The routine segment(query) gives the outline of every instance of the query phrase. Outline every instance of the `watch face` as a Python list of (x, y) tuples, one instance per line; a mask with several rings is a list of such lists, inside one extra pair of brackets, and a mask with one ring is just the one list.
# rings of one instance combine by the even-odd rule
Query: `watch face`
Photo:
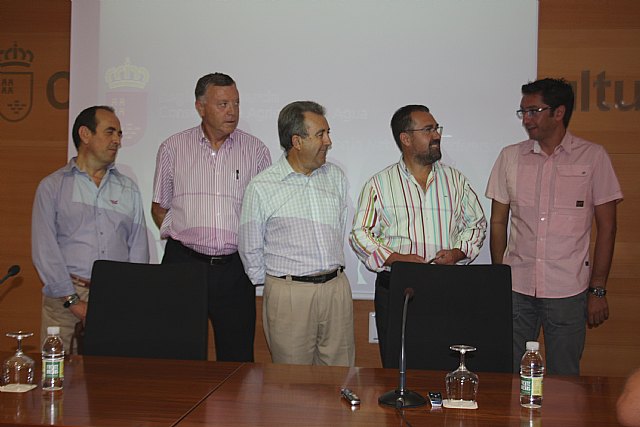
[(589, 290), (592, 294), (598, 297), (604, 297), (606, 294), (606, 289), (605, 289), (601, 287), (593, 287), (589, 288)]

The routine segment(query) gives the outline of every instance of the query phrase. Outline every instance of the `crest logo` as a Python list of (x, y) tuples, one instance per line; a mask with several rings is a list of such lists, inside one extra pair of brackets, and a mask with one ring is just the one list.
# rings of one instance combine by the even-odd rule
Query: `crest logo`
[(32, 51), (21, 48), (14, 42), (13, 47), (5, 50), (0, 50), (0, 116), (4, 119), (10, 122), (16, 122), (24, 119), (31, 111), (33, 99), (33, 72), (29, 71), (33, 61), (34, 55)]
[(141, 140), (145, 132), (147, 121), (147, 93), (144, 89), (149, 81), (149, 71), (144, 67), (131, 64), (130, 59), (126, 58), (123, 64), (109, 68), (105, 73), (105, 81), (110, 89), (106, 94), (106, 103), (114, 108), (121, 122), (123, 133), (122, 145), (127, 146), (133, 145)]

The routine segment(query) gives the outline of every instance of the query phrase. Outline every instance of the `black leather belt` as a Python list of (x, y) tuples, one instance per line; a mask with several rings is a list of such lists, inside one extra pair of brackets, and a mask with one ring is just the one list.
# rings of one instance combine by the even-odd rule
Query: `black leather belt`
[(214, 256), (210, 255), (202, 254), (186, 246), (179, 241), (168, 237), (168, 243), (171, 242), (175, 243), (175, 246), (181, 249), (185, 253), (194, 258), (206, 262), (211, 265), (221, 265), (230, 263), (232, 259), (237, 253), (226, 255), (220, 255)]
[[(343, 271), (345, 268), (341, 267), (332, 272), (324, 274), (311, 276), (290, 276), (292, 280), (293, 281), (305, 282), (310, 283), (321, 284), (331, 280), (337, 277), (338, 273)], [(285, 279), (289, 276), (280, 276), (281, 279)]]

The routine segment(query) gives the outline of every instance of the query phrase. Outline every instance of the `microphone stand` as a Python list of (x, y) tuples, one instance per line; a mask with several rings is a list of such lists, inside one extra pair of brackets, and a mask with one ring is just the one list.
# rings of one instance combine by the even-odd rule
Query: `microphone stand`
[(399, 388), (388, 392), (379, 397), (379, 403), (397, 408), (397, 409), (404, 408), (418, 407), (426, 404), (426, 399), (418, 393), (406, 389), (406, 364), (405, 341), (405, 333), (407, 309), (409, 301), (413, 296), (414, 292), (412, 288), (406, 288), (404, 292), (405, 296), (403, 311), (402, 322), (401, 347), (400, 359), (399, 382)]

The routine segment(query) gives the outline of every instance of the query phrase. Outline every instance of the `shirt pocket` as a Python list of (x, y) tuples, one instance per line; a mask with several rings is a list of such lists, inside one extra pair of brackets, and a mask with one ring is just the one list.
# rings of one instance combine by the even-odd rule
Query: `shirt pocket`
[(514, 204), (521, 206), (525, 206), (529, 207), (534, 206), (536, 197), (536, 190), (538, 169), (538, 165), (523, 164), (519, 164), (517, 170), (515, 182), (510, 183), (509, 186), (510, 197)]
[(554, 196), (554, 208), (563, 209), (575, 209), (587, 211), (591, 201), (589, 197), (590, 187), (592, 172), (590, 165), (557, 165)]

